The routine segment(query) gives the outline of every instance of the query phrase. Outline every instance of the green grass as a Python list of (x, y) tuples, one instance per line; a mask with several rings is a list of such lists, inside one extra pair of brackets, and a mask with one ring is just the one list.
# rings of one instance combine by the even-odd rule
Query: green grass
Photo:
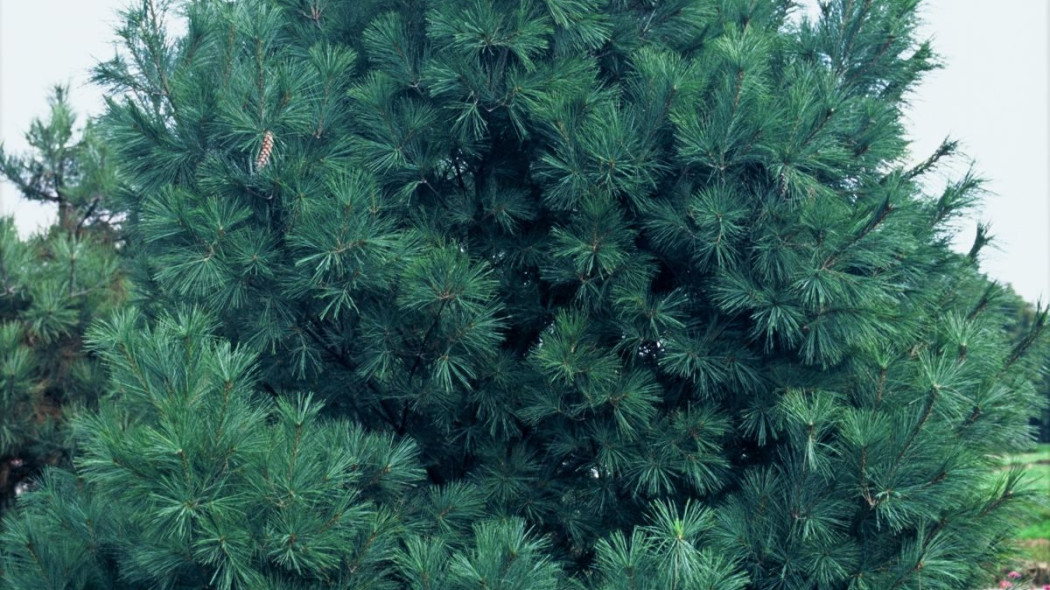
[[(1018, 538), (1023, 541), (1050, 540), (1050, 444), (1040, 444), (1035, 451), (1022, 454), (1012, 455), (1004, 459), (1005, 465), (1023, 465), (1028, 475), (1027, 487), (1043, 496), (1046, 501), (1041, 505), (1033, 508), (1028, 519), (1028, 524), (1018, 531)], [(1042, 543), (1029, 545), (1038, 555), (1034, 557), (1043, 561), (1050, 560), (1050, 545)]]
[(1006, 463), (1011, 464), (1027, 464), (1044, 462), (1050, 464), (1050, 442), (1037, 445), (1036, 451), (1013, 455), (1006, 457)]
[(1025, 473), (1027, 477), (1027, 484), (1031, 489), (1044, 491), (1050, 496), (1050, 463), (1029, 463), (1025, 465)]

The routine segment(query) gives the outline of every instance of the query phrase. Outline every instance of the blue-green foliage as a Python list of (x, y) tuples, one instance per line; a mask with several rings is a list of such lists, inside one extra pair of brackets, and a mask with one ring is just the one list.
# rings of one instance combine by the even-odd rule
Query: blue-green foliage
[(83, 349), (83, 336), (91, 321), (110, 312), (124, 300), (126, 283), (117, 248), (117, 233), (109, 222), (116, 213), (108, 198), (118, 185), (113, 166), (106, 163), (107, 152), (90, 122), (82, 131), (76, 128), (66, 89), (58, 86), (49, 100), (49, 116), (33, 121), (25, 137), (32, 151), (14, 156), (0, 145), (0, 176), (13, 185), (23, 199), (57, 205), (57, 222), (26, 239), (21, 238), (12, 218), (0, 218), (0, 513), (6, 508), (15, 493), (46, 465), (68, 465), (72, 443), (66, 424), (66, 414), (74, 408), (93, 406), (107, 380), (98, 359)]
[[(126, 314), (96, 332), (96, 345), (113, 364), (112, 399), (99, 415), (82, 419), (81, 493), (58, 474), (10, 525), (2, 551), (13, 589), (35, 587), (25, 537), (60, 523), (71, 507), (114, 498), (109, 524), (102, 543), (85, 536), (42, 562), (60, 572), (87, 558), (94, 587), (466, 588), (959, 589), (976, 587), (1006, 544), (1021, 494), (1016, 473), (989, 484), (990, 453), (1026, 446), (1035, 350), (1045, 314), (1019, 339), (1008, 338), (996, 302), (1001, 290), (977, 272), (980, 241), (968, 257), (949, 250), (954, 222), (976, 202), (981, 184), (970, 176), (935, 196), (923, 194), (921, 178), (955, 150), (950, 141), (923, 164), (909, 168), (901, 111), (908, 91), (935, 64), (929, 47), (915, 39), (916, 0), (829, 1), (816, 21), (793, 18), (792, 2), (768, 0), (401, 0), (397, 1), (201, 0), (185, 4), (187, 34), (168, 40), (152, 1), (126, 14), (125, 55), (97, 69), (112, 95), (105, 129), (133, 189), (125, 195), (143, 317)], [(215, 323), (211, 337), (199, 313), (171, 314), (184, 307), (204, 308)]]

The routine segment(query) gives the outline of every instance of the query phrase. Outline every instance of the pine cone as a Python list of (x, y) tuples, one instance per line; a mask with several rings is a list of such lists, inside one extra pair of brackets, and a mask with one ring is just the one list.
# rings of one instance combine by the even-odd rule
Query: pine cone
[(259, 171), (266, 167), (270, 160), (274, 145), (274, 136), (272, 131), (266, 131), (263, 137), (261, 148), (255, 162), (256, 171)]

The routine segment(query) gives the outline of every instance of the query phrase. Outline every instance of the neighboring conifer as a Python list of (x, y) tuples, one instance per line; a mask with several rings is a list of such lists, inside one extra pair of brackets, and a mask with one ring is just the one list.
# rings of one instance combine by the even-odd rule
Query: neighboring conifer
[(0, 145), (0, 174), (16, 188), (23, 199), (55, 205), (57, 209), (57, 227), (69, 233), (77, 233), (90, 225), (96, 234), (111, 230), (114, 222), (122, 213), (114, 207), (115, 193), (120, 189), (114, 166), (108, 164), (109, 153), (90, 120), (81, 131), (76, 128), (76, 116), (69, 103), (69, 90), (63, 86), (55, 86), (49, 99), (49, 113), (47, 119), (34, 119), (25, 137), (32, 151), (26, 155), (8, 155)]
[[(955, 150), (951, 143), (910, 169), (901, 111), (907, 94), (935, 63), (929, 45), (915, 41), (917, 0), (835, 0), (816, 21), (793, 21), (788, 0), (366, 0), (350, 3), (201, 0), (185, 4), (186, 36), (171, 41), (153, 2), (126, 13), (126, 54), (100, 66), (96, 77), (112, 91), (105, 131), (132, 189), (125, 194), (144, 319), (127, 314), (97, 330), (94, 341), (113, 369), (112, 396), (97, 416), (83, 418), (77, 474), (53, 472), (4, 534), (4, 582), (16, 590), (42, 587), (627, 589), (966, 589), (977, 588), (1006, 546), (1022, 491), (1015, 471), (988, 481), (992, 455), (1029, 445), (1034, 346), (1046, 322), (1041, 312), (1023, 337), (1011, 341), (993, 304), (997, 290), (975, 270), (983, 234), (969, 257), (950, 251), (953, 224), (978, 199), (980, 183), (968, 176), (938, 195), (923, 195), (920, 179)], [(196, 312), (173, 313), (192, 305), (215, 318), (210, 329)]]
[(21, 239), (12, 219), (0, 219), (0, 442), (0, 510), (45, 465), (67, 464), (72, 447), (65, 421), (70, 408), (92, 406), (106, 383), (97, 359), (83, 350), (82, 337), (91, 321), (108, 313), (123, 300), (125, 288), (115, 243), (118, 235), (110, 222), (115, 214), (104, 197), (117, 188), (115, 173), (106, 162), (106, 152), (90, 124), (78, 134), (65, 88), (57, 87), (50, 101), (50, 113), (46, 120), (34, 120), (26, 136), (33, 152), (23, 157), (6, 155), (0, 148), (0, 173), (20, 191), (22, 198), (54, 204), (58, 211), (57, 223), (25, 241)]

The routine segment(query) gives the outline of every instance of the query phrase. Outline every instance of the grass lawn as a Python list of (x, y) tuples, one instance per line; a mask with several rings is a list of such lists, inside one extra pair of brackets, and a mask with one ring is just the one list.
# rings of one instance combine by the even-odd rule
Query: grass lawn
[(1009, 465), (1024, 465), (1029, 476), (1028, 485), (1044, 497), (1046, 503), (1033, 509), (1028, 524), (1018, 531), (1018, 537), (1030, 558), (1038, 562), (1050, 562), (1050, 444), (1042, 444), (1033, 452), (1009, 456), (1003, 461)]
[(1006, 464), (1022, 464), (1043, 463), (1050, 464), (1050, 443), (1038, 444), (1035, 451), (1028, 453), (1011, 455), (1006, 458)]

